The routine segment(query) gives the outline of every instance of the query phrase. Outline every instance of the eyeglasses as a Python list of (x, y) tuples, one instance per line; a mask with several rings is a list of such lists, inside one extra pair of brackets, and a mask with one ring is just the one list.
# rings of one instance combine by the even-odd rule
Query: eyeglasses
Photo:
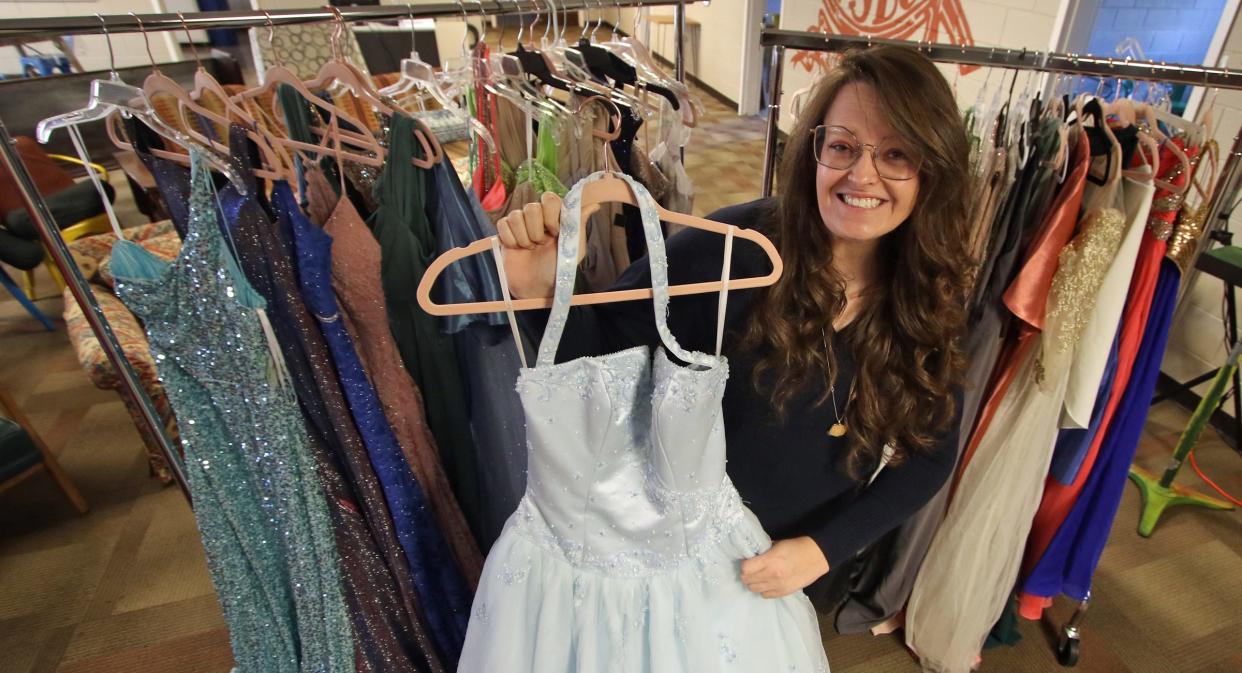
[(909, 180), (917, 175), (922, 163), (921, 157), (897, 139), (884, 139), (878, 146), (861, 142), (854, 133), (845, 127), (820, 125), (813, 129), (815, 158), (818, 164), (837, 170), (847, 170), (853, 167), (866, 149), (870, 151), (877, 174), (882, 178), (893, 180)]

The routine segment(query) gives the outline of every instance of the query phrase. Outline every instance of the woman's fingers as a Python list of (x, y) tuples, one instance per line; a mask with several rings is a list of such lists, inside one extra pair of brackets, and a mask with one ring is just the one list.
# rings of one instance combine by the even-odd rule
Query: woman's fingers
[(744, 581), (754, 581), (762, 578), (767, 564), (767, 559), (762, 555), (743, 560), (741, 564), (741, 577)]
[(510, 230), (515, 240), (517, 247), (524, 249), (529, 249), (533, 247), (529, 237), (525, 214), (523, 210), (513, 210), (507, 217), (509, 218)]
[(544, 192), (541, 197), (540, 205), (542, 206), (543, 226), (548, 235), (552, 237), (559, 237), (560, 225), (559, 221), (562, 204), (562, 200), (559, 196), (552, 192)]
[[(499, 219), (496, 224), (497, 233), (503, 246), (507, 248), (515, 248), (519, 247), (517, 240), (512, 231), (514, 227), (512, 220), (516, 218), (520, 218), (522, 215), (518, 210)], [(517, 228), (524, 228), (524, 223), (520, 223)]]
[(537, 203), (527, 203), (522, 210), (526, 226), (525, 230), (530, 243), (537, 246), (546, 240), (544, 213), (543, 207)]

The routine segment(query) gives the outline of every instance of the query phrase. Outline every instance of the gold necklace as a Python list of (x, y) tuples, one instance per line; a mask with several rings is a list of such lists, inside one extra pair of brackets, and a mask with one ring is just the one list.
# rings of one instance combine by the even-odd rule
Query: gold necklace
[[(836, 422), (831, 425), (827, 431), (828, 437), (838, 438), (846, 435), (848, 431), (848, 427), (842, 415), (838, 410), (835, 399), (835, 373), (833, 373), (830, 383), (829, 394), (833, 409)], [(853, 401), (855, 394), (855, 389), (857, 381), (857, 373), (851, 383), (850, 390), (845, 405), (845, 411), (848, 413), (849, 404)], [(829, 349), (825, 331), (821, 329), (821, 333), (824, 339), (825, 353)]]

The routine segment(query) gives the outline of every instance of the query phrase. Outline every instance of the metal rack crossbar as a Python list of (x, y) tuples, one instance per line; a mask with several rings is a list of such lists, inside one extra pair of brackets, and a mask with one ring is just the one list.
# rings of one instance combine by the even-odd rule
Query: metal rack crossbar
[[(138, 32), (217, 28), (242, 29), (272, 25), (289, 25), (342, 20), (349, 22), (401, 19), (476, 17), (547, 13), (552, 4), (530, 0), (471, 0), (467, 2), (446, 2), (375, 7), (341, 7), (338, 12), (330, 8), (318, 8), (260, 11), (234, 11), (176, 14), (110, 15), (0, 19), (0, 45), (8, 41), (28, 42), (44, 36)], [(20, 194), (33, 215), (41, 239), (121, 381), (120, 393), (135, 401), (144, 424), (157, 442), (187, 500), (191, 498), (178, 454), (141, 382), (129, 362), (87, 281), (73, 261), (48, 206), (19, 153), (7, 127), (0, 118), (0, 158), (13, 175)], [(676, 17), (676, 72), (680, 81), (684, 72), (682, 48), (685, 0), (608, 0), (604, 3), (587, 0), (562, 0), (554, 4), (556, 12), (674, 6)]]

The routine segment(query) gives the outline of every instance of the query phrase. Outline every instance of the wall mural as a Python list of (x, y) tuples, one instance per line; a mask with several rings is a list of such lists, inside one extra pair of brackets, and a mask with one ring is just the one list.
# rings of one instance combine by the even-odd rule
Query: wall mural
[[(847, 35), (868, 35), (879, 38), (948, 43), (958, 45), (975, 45), (961, 0), (821, 0), (822, 5), (818, 13), (818, 23), (807, 28), (808, 31)], [(791, 62), (810, 73), (827, 71), (831, 66), (831, 53), (799, 51), (794, 54)], [(959, 66), (959, 72), (964, 75), (976, 70), (979, 66)]]

